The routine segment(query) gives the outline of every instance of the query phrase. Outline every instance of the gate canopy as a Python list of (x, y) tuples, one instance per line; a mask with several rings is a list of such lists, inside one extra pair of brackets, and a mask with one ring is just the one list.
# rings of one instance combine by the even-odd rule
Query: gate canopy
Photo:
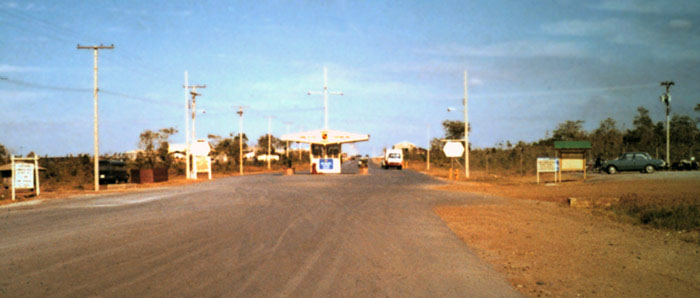
[(369, 134), (362, 134), (332, 130), (311, 130), (313, 131), (302, 132), (282, 135), (281, 140), (301, 143), (318, 144), (326, 145), (329, 144), (338, 144), (360, 142), (369, 140)]

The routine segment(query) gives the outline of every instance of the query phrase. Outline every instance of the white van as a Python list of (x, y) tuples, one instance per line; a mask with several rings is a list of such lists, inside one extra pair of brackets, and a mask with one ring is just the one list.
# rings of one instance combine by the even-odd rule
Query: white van
[(403, 151), (400, 149), (390, 149), (386, 151), (383, 159), (381, 165), (383, 169), (387, 169), (393, 167), (394, 167), (400, 170), (402, 169), (403, 161)]

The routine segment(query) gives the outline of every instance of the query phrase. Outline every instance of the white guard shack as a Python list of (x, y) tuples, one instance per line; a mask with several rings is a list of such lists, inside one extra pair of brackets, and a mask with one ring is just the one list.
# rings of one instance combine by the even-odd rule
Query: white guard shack
[(282, 135), (281, 140), (286, 141), (310, 144), (310, 149), (311, 172), (322, 173), (337, 174), (341, 173), (341, 164), (342, 144), (360, 142), (369, 140), (369, 134), (361, 134), (331, 130), (314, 130), (311, 131)]

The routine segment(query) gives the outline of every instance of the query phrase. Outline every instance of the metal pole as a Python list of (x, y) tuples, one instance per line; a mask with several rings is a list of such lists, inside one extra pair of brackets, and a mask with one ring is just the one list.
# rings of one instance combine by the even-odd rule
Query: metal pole
[(465, 133), (465, 178), (469, 179), (470, 175), (469, 164), (469, 150), (470, 152), (469, 143), (469, 133), (468, 110), (468, 104), (467, 81), (467, 72), (465, 69), (464, 74), (464, 111)]
[(189, 108), (188, 83), (188, 74), (186, 70), (184, 73), (185, 85), (184, 83), (185, 95), (185, 119), (186, 129), (184, 132), (186, 140), (185, 146), (186, 168), (186, 179), (190, 179), (190, 151), (189, 128)]

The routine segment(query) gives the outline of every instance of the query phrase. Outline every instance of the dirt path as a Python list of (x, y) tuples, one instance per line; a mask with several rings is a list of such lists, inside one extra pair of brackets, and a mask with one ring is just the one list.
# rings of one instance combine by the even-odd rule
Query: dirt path
[[(561, 196), (566, 196), (567, 187), (539, 192), (537, 186), (525, 185), (498, 186), (489, 184), (457, 185), (442, 188), (451, 191), (466, 191), (504, 193), (531, 199), (510, 199), (500, 204), (436, 207), (436, 212), (459, 237), (476, 250), (482, 258), (492, 263), (496, 269), (507, 275), (510, 282), (522, 293), (529, 296), (600, 297), (657, 297), (661, 296), (700, 297), (700, 244), (682, 241), (677, 232), (657, 230), (621, 222), (610, 217), (611, 213), (595, 209), (572, 209), (561, 204)], [(600, 186), (578, 185), (572, 188), (583, 194), (594, 189), (599, 190), (591, 196), (601, 196)], [(634, 183), (625, 187), (635, 188)], [(618, 193), (629, 190), (617, 189)]]

